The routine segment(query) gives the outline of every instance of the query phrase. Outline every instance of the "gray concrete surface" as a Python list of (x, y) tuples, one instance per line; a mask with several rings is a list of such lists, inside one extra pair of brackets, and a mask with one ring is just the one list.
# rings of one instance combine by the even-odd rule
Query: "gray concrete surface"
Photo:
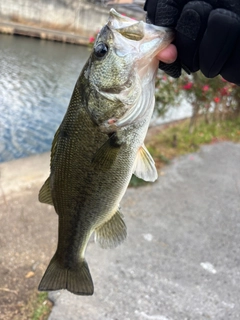
[(128, 237), (124, 244), (113, 250), (103, 250), (91, 241), (88, 247), (86, 257), (90, 268), (95, 286), (95, 294), (91, 297), (76, 296), (66, 291), (53, 292), (48, 295), (55, 305), (48, 320), (146, 320), (200, 320), (207, 319), (240, 320), (240, 181), (240, 145), (225, 142), (203, 147), (199, 152), (176, 159), (170, 166), (165, 168), (157, 182), (141, 188), (128, 190), (121, 204), (128, 230)]

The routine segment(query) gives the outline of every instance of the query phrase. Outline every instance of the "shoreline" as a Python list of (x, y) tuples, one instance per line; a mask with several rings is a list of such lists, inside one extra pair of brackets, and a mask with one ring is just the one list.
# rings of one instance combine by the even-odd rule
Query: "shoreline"
[(27, 25), (13, 22), (6, 21), (4, 22), (0, 22), (0, 33), (21, 36), (31, 37), (46, 40), (55, 41), (73, 44), (87, 46), (89, 43), (89, 38), (87, 37), (82, 36), (73, 32), (69, 32), (58, 30)]

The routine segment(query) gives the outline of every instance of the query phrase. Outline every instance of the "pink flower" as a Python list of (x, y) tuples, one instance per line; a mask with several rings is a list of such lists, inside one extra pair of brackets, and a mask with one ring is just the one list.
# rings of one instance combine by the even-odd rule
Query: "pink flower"
[(209, 90), (209, 85), (204, 85), (202, 88), (203, 91), (205, 92)]
[(193, 84), (192, 82), (188, 82), (187, 84), (183, 85), (183, 89), (186, 90), (190, 90), (192, 88)]
[(165, 82), (167, 80), (167, 76), (164, 75), (162, 78)]
[(227, 87), (224, 87), (220, 89), (220, 92), (222, 96), (227, 96), (229, 93), (229, 91)]
[(95, 39), (92, 35), (90, 38), (89, 36), (89, 43), (94, 43)]
[(219, 103), (220, 102), (220, 98), (218, 97), (214, 97), (214, 101), (215, 103)]

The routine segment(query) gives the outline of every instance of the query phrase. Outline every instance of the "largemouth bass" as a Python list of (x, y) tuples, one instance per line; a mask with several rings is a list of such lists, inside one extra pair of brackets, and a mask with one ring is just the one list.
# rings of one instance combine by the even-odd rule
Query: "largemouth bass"
[(68, 109), (61, 124), (54, 137), (51, 152), (50, 175), (41, 189), (39, 195), (40, 202), (54, 205), (55, 210), (59, 217), (58, 242), (57, 249), (39, 285), (39, 290), (47, 291), (51, 290), (66, 289), (73, 293), (81, 295), (93, 295), (93, 284), (88, 265), (84, 257), (85, 251), (90, 237), (95, 231), (95, 239), (103, 248), (114, 247), (121, 243), (126, 237), (126, 226), (119, 208), (119, 204), (128, 186), (132, 173), (147, 181), (156, 181), (157, 173), (153, 159), (144, 145), (144, 140), (154, 108), (155, 78), (158, 66), (156, 54), (170, 44), (173, 38), (172, 32), (168, 29), (151, 25), (128, 18), (111, 9), (108, 23), (101, 30), (97, 37), (91, 54), (78, 79), (73, 92)]

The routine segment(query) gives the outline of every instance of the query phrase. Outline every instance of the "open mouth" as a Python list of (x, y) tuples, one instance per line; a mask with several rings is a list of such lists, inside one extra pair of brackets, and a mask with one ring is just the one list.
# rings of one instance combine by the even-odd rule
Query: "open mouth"
[(141, 21), (130, 26), (122, 28), (117, 29), (117, 30), (120, 34), (126, 38), (131, 40), (140, 41), (144, 36), (143, 23), (142, 25)]

